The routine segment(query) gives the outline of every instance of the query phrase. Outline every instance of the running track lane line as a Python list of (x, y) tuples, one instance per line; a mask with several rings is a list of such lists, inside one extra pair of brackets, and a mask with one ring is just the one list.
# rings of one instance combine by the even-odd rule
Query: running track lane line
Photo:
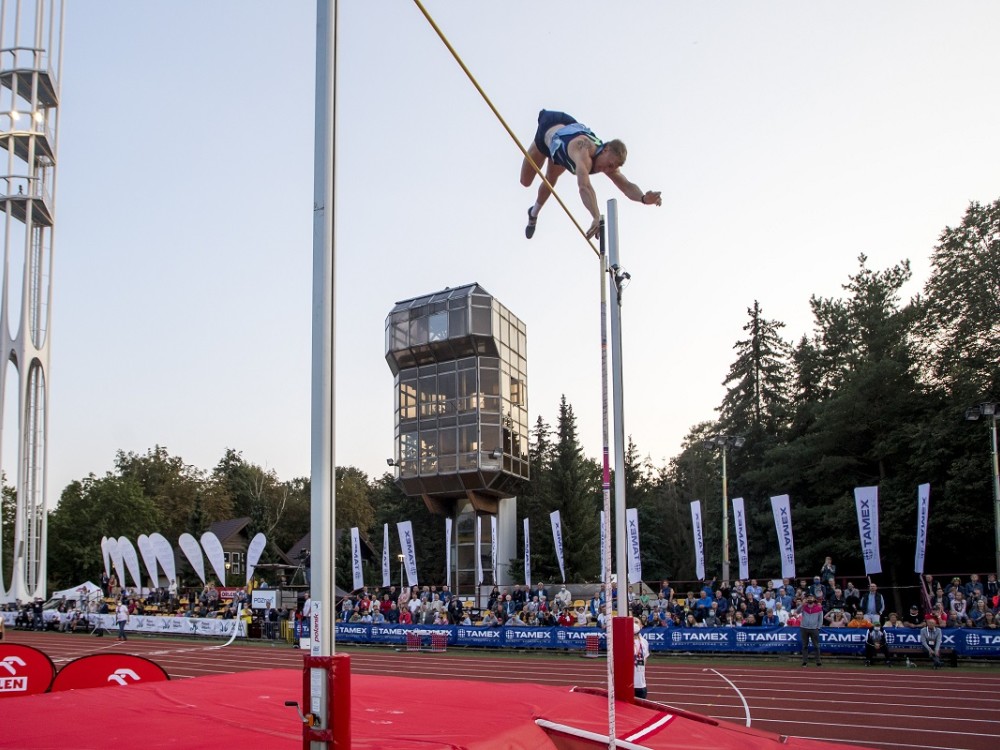
[(746, 719), (746, 726), (751, 727), (751, 718), (748, 704), (742, 693), (733, 682), (714, 668), (709, 669), (707, 668), (702, 670), (704, 672), (712, 672), (729, 684), (739, 697), (744, 707)]

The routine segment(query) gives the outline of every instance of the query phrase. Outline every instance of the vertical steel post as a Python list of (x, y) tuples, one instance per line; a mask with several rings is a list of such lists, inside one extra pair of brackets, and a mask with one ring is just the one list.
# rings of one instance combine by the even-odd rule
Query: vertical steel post
[(617, 199), (609, 199), (608, 204), (608, 222), (607, 226), (610, 270), (610, 277), (615, 293), (611, 309), (612, 383), (614, 407), (615, 465), (615, 521), (616, 567), (619, 583), (617, 608), (620, 616), (628, 614), (628, 575), (626, 557), (626, 498), (622, 360), (621, 291), (616, 280), (620, 267), (618, 239)]
[(994, 413), (992, 417), (992, 453), (994, 496), (995, 524), (995, 570), (1000, 576), (1000, 462), (998, 462), (998, 448), (997, 417), (996, 410), (1000, 405), (994, 406)]
[(727, 469), (727, 450), (729, 437), (726, 437), (727, 442), (722, 445), (722, 493), (723, 497), (722, 530), (722, 543), (723, 547), (722, 564), (722, 580), (729, 583), (730, 565), (729, 549), (728, 504)]
[[(317, 0), (317, 11), (314, 166), (311, 428), (311, 593), (313, 611), (309, 623), (311, 631), (311, 657), (332, 657), (335, 650), (335, 554), (335, 382), (335, 250), (336, 58), (337, 0)], [(308, 710), (316, 719), (316, 728), (337, 734), (325, 734), (322, 739), (312, 739), (310, 746), (316, 750), (332, 745), (339, 750), (347, 750), (350, 745), (350, 715), (339, 716), (333, 721), (332, 667), (310, 666)]]

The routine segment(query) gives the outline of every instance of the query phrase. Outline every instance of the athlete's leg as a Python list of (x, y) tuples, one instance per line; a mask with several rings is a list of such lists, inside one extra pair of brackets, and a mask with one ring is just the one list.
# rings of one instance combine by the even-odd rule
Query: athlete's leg
[(537, 217), (538, 213), (548, 198), (551, 193), (548, 184), (554, 187), (559, 178), (566, 170), (566, 168), (556, 164), (549, 160), (546, 172), (546, 178), (548, 185), (544, 181), (540, 184), (533, 213)]
[[(531, 185), (536, 176), (536, 171), (529, 162), (528, 159), (523, 159), (521, 168), (520, 181), (523, 186), (528, 187)], [(527, 151), (530, 158), (539, 169), (543, 168), (547, 157), (533, 142), (528, 145)]]

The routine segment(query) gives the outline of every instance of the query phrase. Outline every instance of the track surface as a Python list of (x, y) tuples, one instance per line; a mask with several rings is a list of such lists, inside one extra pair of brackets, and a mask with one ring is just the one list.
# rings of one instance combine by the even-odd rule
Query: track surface
[[(829, 662), (822, 667), (784, 666), (770, 662), (757, 665), (709, 659), (687, 660), (655, 655), (646, 668), (650, 699), (714, 717), (786, 735), (852, 743), (877, 748), (899, 748), (903, 750), (991, 750), (1000, 747), (1000, 670), (996, 666), (941, 670), (864, 667)], [(155, 660), (175, 679), (260, 669), (301, 668), (301, 652), (282, 643), (220, 646), (221, 642), (165, 640), (133, 635), (126, 643), (118, 643), (113, 636), (104, 638), (54, 633), (36, 633), (7, 630), (8, 640), (39, 648), (50, 656), (58, 669), (74, 658), (98, 652), (128, 652)], [(446, 654), (410, 653), (365, 648), (349, 650), (353, 671), (360, 674), (548, 684), (606, 687), (606, 661), (573, 655), (498, 656), (471, 651), (453, 651)]]

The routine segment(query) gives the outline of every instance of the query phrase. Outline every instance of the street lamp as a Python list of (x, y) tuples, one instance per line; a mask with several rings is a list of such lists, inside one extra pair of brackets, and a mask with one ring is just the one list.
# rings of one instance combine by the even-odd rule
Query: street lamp
[(397, 557), (400, 567), (400, 588), (402, 591), (403, 585), (403, 568), (404, 556), (401, 552)]
[(722, 537), (723, 552), (722, 561), (722, 580), (728, 583), (730, 570), (728, 527), (728, 498), (727, 475), (727, 449), (731, 447), (735, 449), (741, 448), (745, 443), (745, 438), (741, 436), (714, 435), (704, 440), (705, 446), (711, 448), (717, 447), (722, 449), (722, 506), (723, 510)]
[(1000, 464), (998, 464), (997, 412), (1000, 404), (993, 402), (984, 402), (968, 408), (965, 412), (965, 418), (970, 421), (977, 421), (982, 417), (990, 418), (990, 425), (992, 453), (993, 487), (994, 493), (995, 529), (995, 570), (1000, 572)]

